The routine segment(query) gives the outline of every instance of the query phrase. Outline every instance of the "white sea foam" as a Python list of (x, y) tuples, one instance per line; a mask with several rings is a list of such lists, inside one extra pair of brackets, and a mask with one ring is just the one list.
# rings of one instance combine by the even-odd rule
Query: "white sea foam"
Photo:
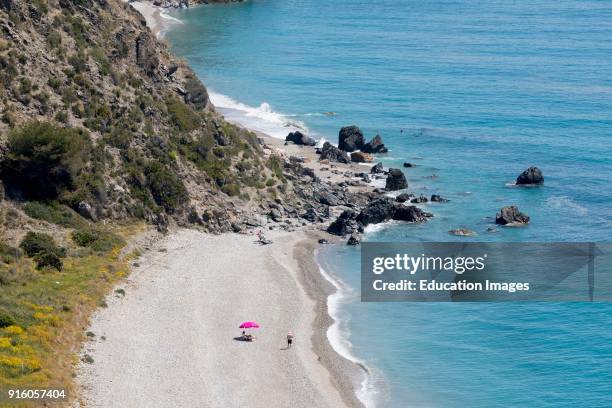
[(327, 335), (328, 340), (334, 350), (340, 355), (348, 360), (357, 364), (364, 368), (363, 378), (360, 384), (360, 389), (356, 390), (356, 395), (366, 408), (372, 408), (376, 407), (377, 396), (379, 392), (375, 385), (374, 376), (374, 371), (352, 353), (352, 345), (349, 340), (350, 334), (348, 327), (349, 317), (348, 313), (342, 311), (341, 306), (357, 295), (354, 289), (347, 285), (339, 279), (331, 275), (319, 265), (319, 269), (322, 276), (332, 284), (336, 290), (327, 300), (328, 313), (335, 322), (328, 328)]
[(580, 205), (567, 196), (554, 196), (547, 199), (546, 203), (553, 208), (558, 209), (568, 209), (576, 213), (581, 216), (585, 216), (588, 212), (587, 208)]
[(228, 121), (269, 135), (284, 140), (288, 133), (297, 130), (308, 133), (308, 129), (301, 121), (289, 118), (293, 115), (287, 115), (274, 111), (270, 105), (266, 102), (261, 103), (258, 107), (254, 107), (235, 100), (228, 96), (213, 92), (209, 92), (210, 99), (213, 104), (225, 117)]

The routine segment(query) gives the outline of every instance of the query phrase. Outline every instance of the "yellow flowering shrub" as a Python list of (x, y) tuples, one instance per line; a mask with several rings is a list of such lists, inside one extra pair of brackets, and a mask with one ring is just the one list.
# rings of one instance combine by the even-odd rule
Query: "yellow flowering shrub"
[(0, 348), (8, 348), (12, 347), (11, 340), (10, 338), (6, 337), (0, 337)]
[(18, 335), (23, 333), (24, 331), (21, 327), (13, 325), (5, 328), (4, 329), (5, 333), (10, 334), (16, 334)]

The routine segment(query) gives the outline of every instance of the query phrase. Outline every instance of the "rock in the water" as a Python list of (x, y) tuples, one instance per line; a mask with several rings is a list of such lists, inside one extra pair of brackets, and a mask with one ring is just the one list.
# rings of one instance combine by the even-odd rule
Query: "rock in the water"
[(529, 216), (519, 211), (518, 207), (514, 206), (506, 206), (501, 209), (499, 213), (496, 214), (496, 224), (507, 225), (521, 225), (528, 224), (530, 220)]
[(384, 172), (382, 163), (378, 163), (372, 167), (370, 173), (373, 174), (377, 174), (382, 173)]
[(338, 162), (347, 164), (351, 162), (347, 153), (330, 144), (329, 142), (325, 142), (321, 150), (320, 160), (328, 160), (331, 162)]
[(413, 196), (412, 194), (404, 193), (400, 194), (395, 198), (396, 203), (397, 202), (402, 203), (410, 200)]
[(544, 183), (544, 178), (542, 173), (540, 169), (534, 166), (527, 168), (523, 173), (521, 173), (518, 177), (516, 181), (516, 185), (538, 185)]
[(365, 143), (365, 140), (363, 134), (360, 129), (356, 126), (349, 126), (341, 128), (339, 135), (339, 140), (338, 149), (348, 152), (352, 152), (356, 150), (361, 150)]
[(449, 233), (453, 235), (462, 236), (474, 236), (477, 234), (473, 231), (465, 228), (458, 228), (460, 229), (455, 229), (449, 230)]
[(294, 131), (296, 132), (290, 132), (287, 136), (285, 140), (290, 141), (298, 145), (314, 146), (316, 145), (316, 141), (312, 138), (306, 135), (305, 135), (299, 131)]
[(355, 220), (356, 216), (355, 212), (349, 210), (345, 210), (336, 220), (331, 223), (327, 229), (328, 233), (339, 236), (344, 236), (352, 233), (357, 230), (357, 224)]
[(399, 205), (395, 207), (395, 211), (393, 215), (393, 219), (395, 220), (411, 222), (424, 222), (428, 218), (433, 216), (433, 214), (426, 212), (415, 206), (407, 206)]
[(364, 146), (360, 149), (366, 153), (387, 153), (388, 149), (386, 148), (380, 135), (376, 135), (371, 141), (363, 145)]
[(432, 202), (448, 202), (451, 201), (447, 199), (440, 196), (441, 195), (432, 194), (430, 200)]
[(412, 203), (424, 203), (428, 202), (428, 198), (423, 195), (419, 195), (421, 196), (412, 199), (411, 202)]
[(95, 209), (88, 203), (84, 201), (81, 201), (78, 205), (78, 213), (83, 217), (93, 221), (97, 221), (97, 215)]
[(394, 203), (388, 197), (380, 197), (370, 202), (359, 214), (356, 219), (360, 223), (364, 226), (384, 222), (392, 218), (395, 211)]
[(414, 165), (413, 164), (408, 162), (404, 162), (403, 165), (403, 167), (408, 168), (414, 167)]
[(389, 170), (388, 175), (386, 181), (385, 190), (392, 191), (404, 189), (408, 187), (408, 184), (405, 176), (401, 170), (393, 168)]
[(348, 240), (347, 243), (347, 245), (351, 246), (355, 246), (360, 244), (360, 242), (359, 238), (356, 234), (352, 234)]
[(373, 161), (373, 157), (369, 154), (361, 152), (352, 152), (350, 158), (351, 156), (351, 161), (358, 163), (369, 163)]

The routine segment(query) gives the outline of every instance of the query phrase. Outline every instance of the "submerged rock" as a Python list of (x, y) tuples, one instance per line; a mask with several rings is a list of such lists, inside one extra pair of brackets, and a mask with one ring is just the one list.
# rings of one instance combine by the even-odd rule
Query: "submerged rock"
[(519, 211), (518, 206), (506, 206), (501, 209), (499, 213), (496, 214), (496, 224), (507, 225), (523, 225), (528, 224), (530, 220), (529, 216)]
[(408, 187), (408, 184), (405, 176), (401, 170), (393, 168), (389, 170), (388, 175), (386, 181), (385, 190), (392, 191), (404, 189)]
[(361, 150), (365, 143), (365, 140), (363, 134), (360, 129), (356, 126), (348, 126), (340, 128), (339, 137), (338, 149), (348, 152), (352, 152), (356, 150)]
[(455, 229), (449, 230), (449, 233), (453, 235), (460, 236), (473, 236), (478, 235), (473, 231), (465, 228), (461, 228), (459, 229)]
[(539, 185), (544, 183), (544, 178), (542, 173), (540, 169), (534, 166), (527, 169), (517, 177), (516, 182), (517, 185)]
[(403, 165), (403, 167), (408, 168), (414, 167), (415, 165), (411, 163), (407, 162), (404, 162)]
[(347, 164), (351, 162), (347, 153), (330, 144), (329, 142), (325, 142), (321, 150), (320, 160), (328, 160), (331, 162), (338, 162)]
[(364, 146), (360, 149), (364, 152), (367, 153), (387, 153), (388, 149), (386, 148), (380, 135), (376, 135), (371, 141), (363, 145)]

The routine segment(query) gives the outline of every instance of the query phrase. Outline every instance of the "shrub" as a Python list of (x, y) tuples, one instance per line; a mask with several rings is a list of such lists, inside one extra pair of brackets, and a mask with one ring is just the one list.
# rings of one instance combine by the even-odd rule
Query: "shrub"
[(75, 228), (84, 228), (88, 223), (79, 215), (71, 209), (65, 206), (56, 203), (30, 202), (25, 203), (23, 208), (25, 213), (32, 218), (44, 220), (51, 223), (66, 227)]
[(230, 184), (225, 184), (221, 189), (224, 193), (230, 196), (236, 196), (240, 195), (240, 188), (238, 184), (234, 183), (228, 183)]
[(188, 105), (173, 97), (171, 100), (167, 102), (167, 109), (174, 125), (180, 130), (189, 132), (197, 128), (200, 124), (200, 118)]
[(77, 175), (84, 166), (90, 147), (89, 137), (82, 131), (60, 127), (52, 123), (34, 121), (10, 132), (8, 136), (8, 153), (2, 165), (2, 177), (9, 191), (18, 192), (26, 199), (55, 199), (62, 191), (74, 189), (74, 181)]
[(65, 250), (57, 246), (51, 236), (43, 233), (37, 233), (29, 231), (20, 243), (20, 247), (27, 255), (35, 260), (39, 269), (49, 266), (58, 270), (62, 270), (62, 263), (60, 258), (65, 257)]
[(7, 312), (0, 310), (0, 328), (11, 326), (16, 324), (15, 319)]
[(147, 166), (145, 172), (147, 179), (147, 185), (156, 203), (164, 208), (168, 213), (172, 213), (182, 204), (188, 201), (188, 193), (183, 183), (175, 174), (159, 163), (153, 162)]
[(82, 229), (73, 231), (71, 236), (75, 243), (83, 247), (88, 247), (98, 252), (106, 252), (116, 247), (124, 245), (124, 241), (116, 235), (106, 231), (95, 229)]

